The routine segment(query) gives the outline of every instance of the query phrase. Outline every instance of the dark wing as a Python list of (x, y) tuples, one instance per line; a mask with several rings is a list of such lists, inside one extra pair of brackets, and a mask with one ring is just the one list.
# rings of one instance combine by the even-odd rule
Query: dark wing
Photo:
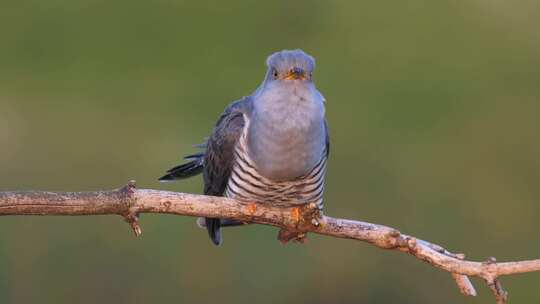
[[(243, 131), (245, 124), (244, 115), (248, 114), (251, 103), (250, 98), (245, 98), (230, 105), (223, 113), (220, 117), (211, 135), (208, 140), (204, 160), (203, 178), (204, 182), (204, 193), (208, 195), (221, 196), (224, 194), (234, 163), (234, 153), (235, 147)], [(221, 244), (221, 220), (213, 218), (205, 218), (205, 224), (210, 238), (215, 245)]]
[(329, 132), (327, 120), (325, 119), (324, 123), (325, 129), (325, 134), (326, 140), (325, 138), (326, 146), (326, 156), (328, 159), (330, 152), (330, 145)]
[(244, 115), (246, 109), (245, 104), (250, 101), (247, 98), (230, 105), (221, 115), (211, 135), (208, 139), (205, 153), (203, 174), (204, 184), (204, 193), (208, 195), (220, 196), (224, 194), (231, 172), (234, 162), (234, 152), (236, 144), (240, 137), (245, 126)]
[[(245, 97), (229, 105), (221, 115), (214, 129), (210, 138), (206, 139), (207, 142), (194, 146), (205, 150), (205, 152), (195, 153), (184, 157), (188, 162), (174, 167), (168, 170), (165, 175), (158, 179), (164, 182), (187, 178), (195, 176), (203, 172), (207, 168), (204, 179), (205, 183), (204, 194), (220, 196), (225, 191), (226, 183), (230, 174), (230, 168), (227, 169), (227, 164), (233, 161), (232, 156), (234, 152), (234, 146), (242, 131), (244, 124), (242, 114), (250, 112), (251, 102), (249, 97)], [(210, 141), (212, 148), (209, 148)], [(209, 163), (208, 167), (205, 163)]]
[[(203, 152), (189, 155), (184, 158), (190, 161), (166, 171), (168, 173), (159, 179), (161, 181), (169, 181), (191, 177), (203, 172), (204, 188), (204, 193), (208, 195), (221, 196), (224, 194), (230, 176), (234, 161), (234, 151), (236, 144), (242, 133), (245, 124), (244, 115), (249, 115), (251, 108), (251, 100), (249, 96), (244, 98), (229, 105), (221, 115), (206, 143), (200, 147), (206, 150)], [(217, 245), (221, 244), (220, 227), (220, 219), (207, 218), (205, 226), (213, 243)]]

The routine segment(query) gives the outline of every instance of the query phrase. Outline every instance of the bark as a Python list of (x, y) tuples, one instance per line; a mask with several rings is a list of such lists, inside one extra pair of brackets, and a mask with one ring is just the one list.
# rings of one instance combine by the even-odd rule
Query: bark
[(120, 215), (128, 222), (137, 236), (141, 235), (142, 231), (139, 224), (139, 213), (163, 213), (188, 216), (223, 218), (250, 223), (270, 225), (281, 228), (278, 238), (283, 242), (292, 240), (303, 241), (309, 232), (334, 237), (358, 240), (370, 243), (380, 248), (405, 252), (433, 266), (449, 272), (464, 295), (476, 296), (475, 289), (469, 279), (470, 275), (484, 280), (495, 295), (497, 303), (507, 303), (507, 292), (503, 290), (500, 280), (500, 276), (529, 272), (540, 271), (540, 259), (509, 262), (497, 262), (493, 257), (482, 262), (465, 260), (464, 254), (455, 254), (436, 244), (402, 233), (396, 229), (382, 225), (353, 220), (336, 218), (324, 215), (313, 203), (298, 207), (282, 208), (254, 202), (244, 202), (222, 197), (218, 197), (147, 189), (136, 189), (134, 181), (120, 189), (106, 191), (84, 192), (46, 192), (42, 191), (0, 192), (0, 215)]

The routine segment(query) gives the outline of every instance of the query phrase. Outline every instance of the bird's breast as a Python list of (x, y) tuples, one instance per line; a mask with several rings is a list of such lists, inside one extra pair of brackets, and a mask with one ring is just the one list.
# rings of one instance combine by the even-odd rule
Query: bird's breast
[(269, 179), (282, 181), (295, 179), (309, 172), (324, 155), (325, 145), (324, 113), (319, 110), (306, 107), (300, 109), (290, 108), (288, 109), (278, 109), (270, 112), (256, 113), (252, 118), (246, 128), (247, 151), (255, 166), (262, 175)]
[(272, 179), (258, 167), (248, 151), (246, 131), (243, 133), (235, 149), (235, 161), (227, 185), (225, 196), (240, 200), (261, 202), (279, 206), (287, 206), (311, 203), (315, 203), (318, 207), (322, 209), (323, 196), (324, 190), (324, 178), (326, 170), (326, 157), (321, 157), (317, 163), (307, 172), (298, 178), (287, 180), (282, 180)]

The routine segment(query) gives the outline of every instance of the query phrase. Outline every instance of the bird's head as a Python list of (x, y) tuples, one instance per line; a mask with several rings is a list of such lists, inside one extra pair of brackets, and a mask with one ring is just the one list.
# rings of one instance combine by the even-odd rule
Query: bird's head
[(266, 62), (268, 67), (266, 78), (266, 81), (302, 82), (312, 82), (312, 75), (315, 65), (315, 59), (300, 49), (295, 50), (285, 50), (277, 52), (269, 56)]

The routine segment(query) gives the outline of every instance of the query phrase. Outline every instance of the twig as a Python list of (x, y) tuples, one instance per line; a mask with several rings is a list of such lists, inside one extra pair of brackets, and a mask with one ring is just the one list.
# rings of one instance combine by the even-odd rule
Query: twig
[(474, 276), (485, 280), (495, 296), (498, 304), (507, 303), (507, 292), (503, 290), (499, 276), (540, 271), (540, 259), (511, 262), (496, 262), (493, 258), (485, 262), (466, 261), (463, 254), (454, 254), (440, 246), (402, 233), (394, 228), (381, 225), (326, 216), (313, 203), (298, 207), (282, 208), (254, 202), (243, 202), (227, 198), (145, 189), (135, 189), (135, 182), (131, 182), (123, 188), (109, 191), (83, 192), (46, 192), (36, 191), (14, 192), (0, 192), (0, 215), (97, 215), (114, 214), (122, 216), (130, 225), (137, 237), (142, 233), (139, 223), (139, 213), (158, 213), (231, 219), (238, 221), (270, 225), (281, 228), (280, 240), (285, 242), (294, 239), (302, 241), (308, 232), (330, 236), (364, 241), (384, 249), (399, 250), (450, 273), (463, 294), (473, 296), (477, 293), (467, 276)]

